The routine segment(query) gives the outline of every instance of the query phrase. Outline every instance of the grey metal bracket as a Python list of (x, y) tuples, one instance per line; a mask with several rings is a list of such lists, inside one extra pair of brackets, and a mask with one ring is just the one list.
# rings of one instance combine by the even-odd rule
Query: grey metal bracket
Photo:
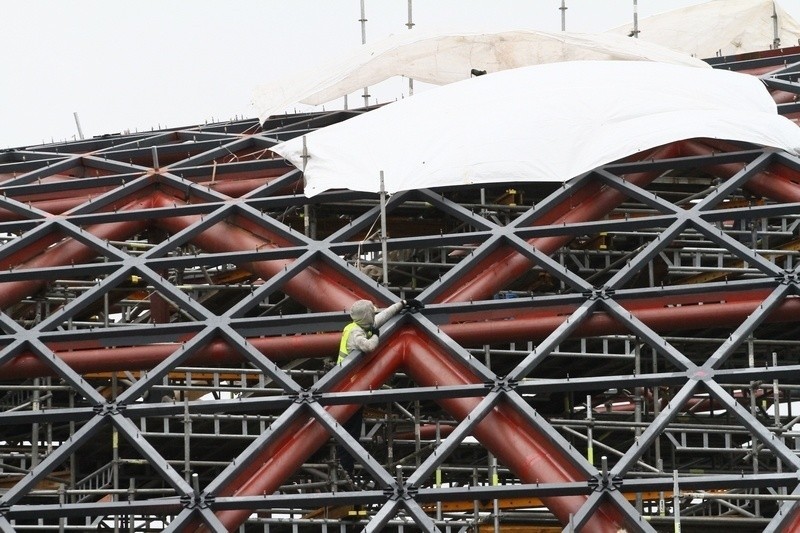
[(390, 487), (386, 488), (383, 492), (387, 499), (396, 501), (403, 500), (414, 500), (419, 490), (417, 486), (405, 484), (402, 485), (394, 484)]
[(591, 300), (597, 300), (601, 299), (603, 300), (611, 298), (615, 294), (615, 290), (604, 286), (600, 288), (595, 288), (589, 291), (582, 293), (585, 298)]
[(111, 401), (113, 402), (107, 402), (103, 404), (94, 405), (93, 409), (97, 416), (107, 416), (121, 414), (126, 410), (127, 406), (124, 402)]
[(516, 389), (519, 382), (514, 379), (509, 379), (504, 377), (495, 379), (493, 383), (490, 384), (492, 392), (511, 392)]
[(620, 476), (616, 475), (611, 476), (611, 475), (599, 473), (594, 477), (590, 478), (588, 481), (589, 488), (594, 492), (617, 491), (621, 488), (623, 480)]
[(317, 403), (319, 397), (320, 397), (319, 393), (315, 390), (308, 389), (304, 388), (295, 395), (293, 395), (293, 402), (300, 404), (306, 404)]

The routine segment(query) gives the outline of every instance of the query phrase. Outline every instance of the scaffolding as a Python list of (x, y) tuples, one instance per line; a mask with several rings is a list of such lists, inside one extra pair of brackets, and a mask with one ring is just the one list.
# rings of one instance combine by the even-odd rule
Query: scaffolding
[[(378, 195), (341, 190), (304, 197), (302, 173), (269, 151), (276, 143), (363, 113), (367, 108), (221, 123), (13, 149), (0, 153), (0, 509), (0, 531), (429, 531), (694, 531), (722, 524), (734, 531), (787, 531), (798, 527), (800, 377), (800, 159), (780, 151), (710, 139), (686, 139), (609, 164), (563, 184), (506, 183), (397, 193), (382, 206)], [(380, 350), (335, 365), (340, 334), (352, 302), (363, 297), (383, 307), (405, 297), (425, 302), (423, 311), (398, 315), (382, 328)], [(782, 115), (798, 118), (800, 47), (743, 58), (714, 58), (714, 67), (757, 72), (774, 93)], [(341, 425), (363, 407), (361, 437), (352, 437)], [(357, 459), (353, 477), (339, 467), (338, 446)]]

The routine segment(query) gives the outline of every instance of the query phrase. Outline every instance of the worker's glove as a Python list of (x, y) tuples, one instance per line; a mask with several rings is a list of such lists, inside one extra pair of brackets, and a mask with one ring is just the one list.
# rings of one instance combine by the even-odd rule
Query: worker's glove
[(416, 299), (409, 299), (407, 300), (403, 300), (403, 310), (410, 313), (414, 313), (424, 308), (424, 304)]
[(380, 332), (379, 333), (379, 328), (373, 325), (374, 326), (369, 326), (366, 330), (367, 334), (368, 332), (368, 337), (377, 336), (379, 336)]

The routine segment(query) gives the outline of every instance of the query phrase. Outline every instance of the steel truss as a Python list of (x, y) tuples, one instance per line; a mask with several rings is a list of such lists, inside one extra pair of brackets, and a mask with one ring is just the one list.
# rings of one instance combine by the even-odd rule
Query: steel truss
[[(337, 190), (307, 199), (302, 194), (302, 174), (269, 151), (275, 143), (351, 117), (366, 110), (275, 117), (262, 126), (250, 120), (7, 150), (0, 155), (0, 329), (0, 531), (111, 529), (127, 531), (619, 531), (692, 530), (722, 524), (741, 531), (787, 531), (800, 527), (797, 404), (800, 370), (800, 160), (779, 151), (707, 139), (680, 141), (595, 170), (562, 185), (514, 183), (398, 193), (386, 205), (387, 236), (380, 233), (380, 204), (374, 195)], [(427, 303), (422, 313), (400, 315), (383, 327), (381, 348), (338, 367), (332, 363), (348, 308), (355, 299), (368, 298), (383, 306), (410, 296)], [(796, 115), (798, 49), (786, 49), (745, 60), (716, 59), (719, 65), (762, 75), (788, 117)], [(357, 458), (357, 478), (349, 480), (337, 465), (336, 444)], [(363, 406), (362, 437), (354, 439), (341, 425)]]

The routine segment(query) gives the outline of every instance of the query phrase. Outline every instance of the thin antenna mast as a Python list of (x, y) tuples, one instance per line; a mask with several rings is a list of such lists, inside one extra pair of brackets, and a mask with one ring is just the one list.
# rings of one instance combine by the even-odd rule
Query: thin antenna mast
[(78, 114), (79, 113), (75, 112), (73, 113), (75, 122), (77, 127), (78, 135), (80, 140), (84, 140), (84, 135), (82, 131), (79, 119)]
[[(367, 20), (365, 16), (365, 0), (361, 0), (360, 3), (361, 13), (361, 17), (359, 20), (361, 23), (361, 27), (362, 45), (366, 44), (366, 22)], [(363, 95), (365, 107), (368, 106), (369, 92), (368, 87), (364, 87), (364, 91)]]
[(776, 1), (773, 1), (773, 16), (772, 14), (774, 35), (773, 44), (773, 49), (777, 49), (780, 48), (779, 22), (778, 19)]
[(637, 39), (639, 34), (638, 19), (638, 9), (637, 0), (633, 0), (633, 27), (632, 36)]
[(562, 32), (566, 31), (566, 10), (568, 9), (565, 4), (566, 4), (566, 0), (562, 0), (561, 5), (562, 6), (558, 9), (561, 11), (561, 30)]
[[(405, 24), (409, 30), (413, 29), (414, 24), (412, 20), (412, 0), (408, 0), (408, 22)], [(414, 88), (413, 79), (409, 77), (409, 96), (412, 96), (414, 93)]]

